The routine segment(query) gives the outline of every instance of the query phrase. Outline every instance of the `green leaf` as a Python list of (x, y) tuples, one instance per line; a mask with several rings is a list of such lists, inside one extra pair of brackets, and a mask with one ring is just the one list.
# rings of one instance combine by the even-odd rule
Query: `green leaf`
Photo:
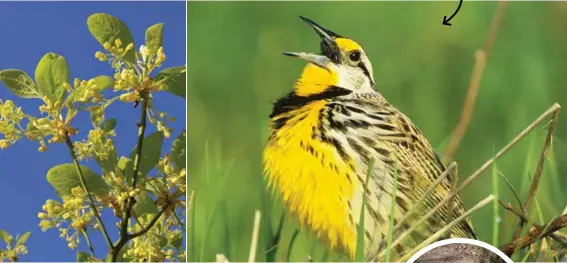
[(62, 102), (66, 91), (65, 86), (70, 82), (70, 75), (68, 65), (65, 59), (60, 55), (53, 53), (48, 53), (42, 57), (37, 66), (35, 72), (35, 79), (39, 87), (39, 92), (42, 96), (46, 96), (54, 102)]
[(184, 233), (180, 231), (169, 231), (167, 232), (166, 233), (166, 237), (168, 241), (167, 243), (177, 249), (181, 249)]
[(149, 55), (155, 55), (160, 47), (162, 47), (163, 43), (163, 28), (164, 24), (163, 23), (159, 23), (151, 26), (146, 30), (145, 36), (146, 42), (146, 46), (149, 50), (150, 51)]
[[(88, 17), (87, 24), (89, 29), (91, 33), (100, 44), (104, 45), (105, 42), (109, 42), (113, 47), (115, 39), (119, 39), (123, 42), (122, 47), (124, 48), (131, 43), (134, 43), (134, 41), (131, 33), (127, 26), (122, 21), (115, 17), (108, 14), (101, 13), (97, 13), (92, 15)], [(136, 63), (136, 59), (135, 48), (128, 51), (124, 56), (124, 60), (134, 64)]]
[(28, 74), (23, 71), (16, 69), (8, 69), (0, 71), (0, 80), (11, 92), (20, 97), (25, 98), (41, 98), (38, 87)]
[[(52, 167), (47, 173), (47, 180), (55, 189), (58, 195), (61, 197), (65, 196), (71, 193), (71, 189), (78, 186), (81, 186), (78, 174), (77, 173), (74, 164), (63, 164)], [(85, 182), (91, 193), (96, 194), (108, 194), (110, 190), (109, 186), (106, 183), (103, 178), (93, 171), (86, 167), (81, 165), (80, 167), (84, 176)]]
[(155, 180), (153, 177), (152, 179), (146, 180), (146, 185), (145, 183), (146, 190), (155, 194), (159, 193), (160, 191), (166, 187), (164, 183), (163, 182), (159, 180)]
[(99, 91), (103, 91), (109, 88), (114, 86), (114, 78), (105, 75), (101, 75), (94, 78), (93, 79), (96, 83), (97, 87)]
[(136, 201), (135, 205), (134, 206), (134, 211), (137, 216), (141, 216), (147, 214), (154, 214), (158, 213), (158, 209), (156, 205), (155, 206), (154, 201), (146, 192), (142, 192), (135, 197)]
[(31, 234), (31, 232), (29, 231), (25, 233), (17, 239), (15, 246), (17, 247), (19, 245), (23, 245), (27, 240)]
[(186, 168), (186, 130), (182, 130), (184, 131), (173, 141), (172, 146), (172, 155), (174, 164), (179, 168)]
[[(163, 133), (159, 131), (157, 131), (144, 138), (143, 141), (142, 150), (140, 164), (138, 171), (139, 173), (146, 174), (150, 172), (155, 166), (158, 162), (161, 155), (161, 151), (164, 138)], [(135, 157), (137, 153), (137, 147), (135, 147), (133, 151), (130, 153), (129, 158), (131, 161), (127, 164), (126, 169), (126, 177), (129, 182), (132, 178), (133, 173)]]
[(186, 98), (186, 66), (180, 66), (176, 67), (165, 68), (161, 72), (157, 73), (154, 79), (154, 82), (162, 82), (166, 91), (184, 98)]
[(12, 237), (9, 233), (4, 230), (0, 229), (0, 237), (4, 242), (7, 246), (11, 246), (12, 238)]
[(116, 126), (117, 120), (113, 118), (111, 119), (105, 120), (101, 125), (102, 130), (106, 131), (107, 132), (113, 130)]
[(80, 251), (78, 251), (76, 255), (76, 262), (89, 262), (90, 255), (88, 253)]
[(126, 169), (128, 165), (128, 164), (132, 161), (127, 158), (123, 156), (121, 156), (118, 161), (118, 163), (117, 165), (120, 170), (126, 170)]
[(100, 262), (100, 260), (91, 256), (90, 254), (82, 251), (78, 251), (76, 255), (76, 262)]

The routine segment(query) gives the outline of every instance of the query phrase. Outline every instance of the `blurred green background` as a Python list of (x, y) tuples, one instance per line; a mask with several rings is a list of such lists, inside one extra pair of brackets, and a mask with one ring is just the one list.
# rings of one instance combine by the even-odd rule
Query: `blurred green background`
[[(189, 214), (188, 245), (189, 260), (214, 260), (215, 254), (223, 253), (232, 261), (245, 261), (248, 257), (255, 209), (263, 209), (262, 226), (256, 261), (265, 261), (268, 249), (268, 225), (275, 230), (282, 209), (266, 189), (262, 180), (261, 156), (267, 137), (271, 102), (289, 92), (304, 66), (304, 62), (281, 55), (282, 51), (319, 51), (319, 40), (312, 30), (297, 17), (303, 15), (340, 34), (354, 39), (362, 45), (373, 64), (378, 89), (389, 101), (413, 120), (439, 152), (443, 152), (460, 115), (474, 62), (474, 51), (483, 46), (492, 16), (497, 6), (496, 2), (464, 2), (450, 27), (442, 26), (442, 19), (455, 11), (458, 2), (188, 2), (188, 73), (189, 187), (195, 189), (194, 210)], [(471, 124), (455, 158), (459, 165), (460, 181), (468, 176), (555, 102), (567, 106), (567, 2), (509, 2), (483, 76)], [(537, 197), (538, 205), (533, 208), (531, 214), (537, 222), (543, 218), (546, 222), (560, 214), (567, 202), (567, 179), (563, 175), (567, 169), (567, 115), (562, 113)], [(545, 138), (545, 127), (541, 126), (496, 163), (498, 171), (507, 176), (524, 198)], [(481, 241), (502, 244), (509, 241), (517, 220), (510, 212), (499, 210), (490, 205), (475, 213), (472, 219)], [(462, 193), (465, 206), (470, 207), (490, 193), (496, 193), (501, 198), (515, 203), (510, 190), (501, 179), (495, 187), (493, 183), (494, 169), (490, 169)], [(310, 254), (314, 260), (345, 260), (339, 255), (326, 252), (308, 232), (302, 230), (290, 253), (292, 261), (305, 261)], [(291, 235), (296, 227), (295, 220), (285, 220), (281, 245), (277, 249), (277, 260), (285, 260)]]

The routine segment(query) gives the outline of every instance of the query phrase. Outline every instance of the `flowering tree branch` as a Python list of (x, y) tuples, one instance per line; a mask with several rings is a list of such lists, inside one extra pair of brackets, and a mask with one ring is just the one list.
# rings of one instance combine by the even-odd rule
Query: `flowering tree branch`
[[(136, 190), (137, 179), (141, 160), (142, 150), (144, 140), (144, 136), (147, 123), (147, 117), (148, 101), (147, 97), (142, 97), (142, 106), (140, 120), (138, 130), (138, 137), (136, 149), (136, 154), (134, 160), (134, 166), (132, 182), (132, 188)], [(111, 256), (111, 261), (115, 262), (122, 247), (131, 239), (128, 233), (128, 229), (129, 221), (131, 217), (131, 211), (135, 202), (135, 197), (131, 197), (126, 199), (124, 203), (125, 211), (124, 210), (120, 226), (120, 235), (119, 239), (114, 247), (110, 250)]]
[(95, 202), (87, 185), (85, 182), (84, 176), (78, 161), (74, 148), (73, 144), (70, 138), (68, 133), (64, 134), (64, 139), (67, 146), (72, 157), (75, 168), (80, 182), (83, 190), (86, 194), (89, 201), (89, 206), (90, 206), (103, 234), (108, 247), (111, 249), (113, 248), (112, 242), (105, 226), (96, 207)]
[[(91, 254), (81, 251), (77, 251), (77, 261), (97, 261), (88, 228), (101, 230), (108, 248), (106, 259), (110, 261), (124, 260), (139, 261), (185, 261), (186, 253), (182, 245), (183, 233), (174, 219), (183, 227), (175, 212), (176, 205), (181, 204), (186, 190), (185, 130), (174, 140), (170, 152), (162, 157), (163, 139), (171, 137), (172, 129), (167, 124), (176, 120), (163, 112), (157, 111), (152, 102), (154, 92), (166, 91), (185, 98), (185, 66), (162, 69), (150, 78), (151, 73), (161, 67), (166, 58), (162, 46), (163, 23), (155, 24), (146, 29), (146, 45), (140, 45), (137, 52), (132, 35), (124, 23), (111, 15), (99, 13), (89, 16), (87, 22), (90, 32), (105, 50), (94, 53), (97, 59), (108, 62), (115, 71), (114, 76), (99, 76), (86, 80), (75, 79), (71, 81), (68, 65), (62, 56), (54, 53), (47, 53), (37, 65), (34, 81), (25, 71), (14, 69), (0, 70), (0, 81), (15, 95), (25, 99), (33, 98), (42, 100), (44, 104), (39, 107), (43, 116), (38, 117), (25, 114), (12, 100), (0, 101), (0, 149), (8, 148), (22, 138), (39, 142), (38, 152), (46, 152), (48, 144), (61, 143), (67, 146), (73, 162), (54, 166), (48, 170), (46, 177), (62, 201), (48, 199), (38, 215), (42, 232), (55, 227), (71, 249), (76, 249), (83, 236)], [(105, 120), (105, 109), (114, 102), (141, 104), (136, 149), (127, 156), (118, 156), (114, 143), (116, 119)], [(28, 253), (23, 244), (30, 234), (25, 234), (10, 248), (12, 238), (0, 229), (0, 236), (8, 245), (8, 250), (0, 250), (0, 261), (4, 258), (13, 258)], [(93, 126), (86, 139), (72, 141), (71, 136), (78, 135), (78, 130), (72, 125), (79, 112), (89, 112)], [(118, 240), (113, 243), (101, 217), (102, 209), (111, 209), (119, 220)], [(78, 161), (92, 159), (101, 167), (102, 175), (80, 164)], [(141, 175), (145, 177), (155, 168), (158, 173), (154, 184), (137, 177)], [(155, 124), (157, 131), (145, 137), (148, 124)], [(107, 99), (102, 92), (110, 88), (114, 90), (113, 96)], [(166, 238), (166, 244), (156, 241)], [(27, 125), (20, 124), (27, 118)]]

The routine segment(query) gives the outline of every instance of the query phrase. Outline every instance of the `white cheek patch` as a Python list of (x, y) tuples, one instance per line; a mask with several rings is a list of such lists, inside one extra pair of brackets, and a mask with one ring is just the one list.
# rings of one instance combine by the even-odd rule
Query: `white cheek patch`
[(369, 82), (367, 78), (357, 69), (350, 68), (350, 67), (341, 66), (337, 68), (338, 82), (338, 86), (356, 91), (364, 86), (365, 82)]

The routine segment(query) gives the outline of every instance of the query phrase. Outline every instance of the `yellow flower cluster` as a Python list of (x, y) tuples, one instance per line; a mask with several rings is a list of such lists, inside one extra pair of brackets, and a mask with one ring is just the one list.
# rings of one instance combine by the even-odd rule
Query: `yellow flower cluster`
[[(126, 250), (125, 257), (132, 261), (161, 262), (165, 261), (178, 262), (184, 262), (185, 255), (185, 251), (178, 251), (169, 247), (163, 247), (162, 239), (165, 237), (169, 239), (173, 236), (176, 236), (181, 239), (184, 233), (180, 229), (172, 230), (164, 226), (164, 221), (161, 220), (144, 235), (133, 239), (130, 247)], [(138, 232), (142, 230), (140, 225), (147, 225), (154, 215), (149, 214), (139, 218), (139, 222), (141, 223), (129, 228), (129, 232)]]
[(140, 46), (139, 54), (141, 58), (140, 64), (144, 65), (146, 69), (150, 72), (154, 69), (157, 68), (161, 67), (161, 66), (166, 59), (167, 58), (164, 52), (163, 47), (159, 47), (157, 51), (151, 50), (146, 47), (147, 46), (141, 45), (143, 46)]
[(3, 101), (0, 98), (0, 133), (5, 137), (2, 139), (0, 139), (0, 149), (4, 149), (8, 147), (14, 143), (23, 136), (23, 130), (20, 126), (21, 121), (25, 118), (25, 114), (22, 111), (20, 107), (16, 107), (13, 101), (9, 100)]
[(39, 109), (41, 113), (46, 113), (56, 116), (59, 114), (59, 110), (61, 106), (61, 103), (59, 102), (55, 102), (55, 103), (46, 96), (45, 96), (41, 99), (43, 100), (45, 104), (41, 105), (40, 105)]
[(48, 136), (51, 136), (48, 141), (48, 143), (64, 143), (66, 134), (73, 135), (77, 134), (77, 130), (68, 125), (60, 119), (56, 119), (50, 116), (42, 118), (37, 118), (29, 117), (29, 122), (27, 126), (25, 134), (27, 138), (31, 141), (37, 141), (41, 144), (37, 151), (43, 152), (47, 149), (47, 145), (45, 141)]
[(114, 75), (115, 81), (115, 91), (129, 91), (141, 85), (140, 84), (139, 78), (136, 74), (132, 69), (125, 68), (118, 72)]
[(95, 103), (100, 102), (104, 99), (101, 93), (101, 89), (97, 85), (97, 83), (94, 78), (87, 81), (76, 78), (74, 80), (74, 86), (72, 94), (73, 98), (73, 102), (90, 103)]
[[(157, 168), (160, 173), (164, 175), (164, 177), (167, 181), (171, 189), (175, 189), (176, 188), (183, 193), (187, 192), (186, 191), (186, 169), (184, 168), (180, 170), (176, 170), (173, 164), (171, 155), (167, 154), (158, 161)], [(169, 190), (166, 191), (169, 193)]]
[(173, 129), (167, 126), (168, 121), (169, 122), (174, 122), (176, 118), (172, 117), (167, 117), (167, 114), (164, 112), (160, 112), (156, 114), (151, 110), (148, 113), (148, 119), (151, 123), (156, 125), (157, 130), (163, 132), (163, 133), (166, 138), (170, 138), (172, 131), (173, 133)]
[(67, 113), (65, 119), (61, 113), (61, 103), (57, 102), (53, 103), (48, 97), (43, 97), (44, 104), (38, 107), (41, 113), (48, 113), (47, 117), (39, 118), (28, 116), (29, 122), (26, 127), (25, 136), (31, 141), (37, 141), (41, 144), (37, 151), (44, 152), (47, 148), (46, 139), (51, 136), (47, 141), (49, 143), (64, 143), (67, 135), (76, 135), (78, 131), (76, 129), (69, 125), (71, 121), (77, 114), (77, 110), (72, 107), (72, 105), (68, 105)]
[[(42, 206), (43, 212), (38, 213), (38, 217), (40, 221), (39, 225), (42, 231), (46, 231), (51, 228), (57, 227), (60, 233), (60, 237), (65, 239), (71, 249), (76, 249), (80, 241), (80, 234), (90, 226), (94, 227), (94, 223), (92, 211), (85, 205), (85, 201), (86, 195), (81, 187), (73, 187), (71, 193), (63, 197), (63, 204), (60, 203), (54, 200), (47, 200), (46, 204)], [(67, 223), (65, 228), (63, 223)]]
[(3, 262), (4, 259), (15, 262), (18, 261), (18, 256), (23, 255), (27, 255), (28, 251), (25, 245), (21, 244), (20, 244), (13, 248), (10, 248), (4, 251), (0, 250), (0, 262)]
[(110, 53), (106, 53), (99, 51), (95, 53), (95, 57), (101, 61), (109, 61), (114, 69), (120, 69), (123, 65), (121, 60), (126, 54), (126, 53), (134, 48), (134, 44), (130, 43), (125, 47), (123, 47), (123, 43), (121, 39), (115, 39), (112, 44), (109, 42), (105, 42), (103, 45), (104, 49)]
[(114, 130), (106, 131), (100, 128), (97, 128), (90, 130), (88, 136), (86, 140), (78, 141), (74, 142), (75, 151), (79, 160), (85, 159), (91, 157), (95, 157), (100, 160), (104, 160), (108, 159), (110, 155), (115, 149), (114, 144), (110, 137), (115, 136)]
[[(133, 239), (130, 247), (126, 250), (125, 257), (131, 261), (142, 262), (140, 261), (153, 262), (163, 262), (167, 256), (161, 248), (160, 241), (163, 235), (163, 229), (158, 221), (158, 223), (142, 236)], [(148, 225), (154, 215), (152, 213), (139, 217), (139, 224), (137, 224), (133, 227), (129, 227), (129, 231), (134, 232), (138, 232), (142, 230), (140, 225)]]

